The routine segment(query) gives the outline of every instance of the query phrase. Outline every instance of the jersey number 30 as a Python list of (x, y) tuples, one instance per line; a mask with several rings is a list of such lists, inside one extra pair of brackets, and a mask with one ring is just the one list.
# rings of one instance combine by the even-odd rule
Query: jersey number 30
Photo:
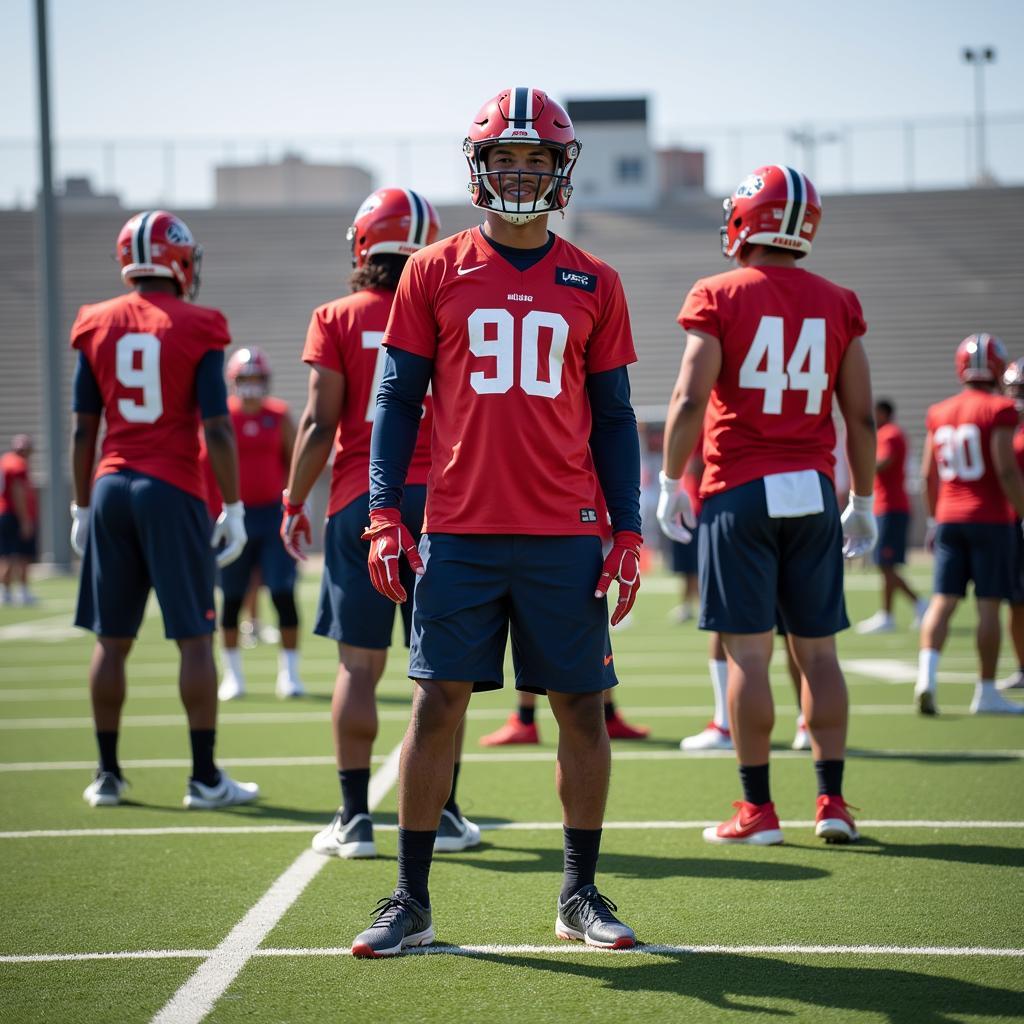
[(760, 390), (764, 392), (762, 410), (764, 414), (777, 415), (782, 412), (783, 393), (787, 390), (806, 392), (805, 414), (816, 415), (821, 414), (822, 396), (830, 383), (825, 366), (825, 321), (822, 317), (803, 320), (795, 349), (784, 369), (784, 321), (781, 316), (762, 316), (752, 343), (739, 371), (739, 386), (744, 389)]
[(938, 427), (934, 433), (934, 445), (938, 475), (942, 481), (947, 482), (957, 479), (968, 482), (980, 479), (985, 474), (985, 466), (980, 427), (972, 423), (964, 423), (957, 426), (945, 425)]
[(160, 339), (154, 335), (145, 333), (127, 333), (116, 342), (116, 378), (123, 387), (141, 391), (141, 401), (136, 397), (118, 399), (118, 412), (126, 421), (136, 423), (154, 423), (163, 413), (160, 371)]

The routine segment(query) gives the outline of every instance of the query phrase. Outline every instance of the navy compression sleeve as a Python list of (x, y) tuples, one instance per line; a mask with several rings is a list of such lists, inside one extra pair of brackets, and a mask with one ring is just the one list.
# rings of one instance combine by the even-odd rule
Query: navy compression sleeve
[(101, 393), (90, 364), (83, 352), (79, 351), (74, 373), (72, 391), (73, 397), (72, 412), (94, 415), (101, 415), (103, 408), (103, 401)]
[(419, 428), (423, 413), (423, 402), (432, 376), (433, 360), (393, 347), (387, 347), (382, 378), (377, 396), (370, 450), (370, 509), (400, 507), (407, 473), (415, 448)]
[(224, 378), (224, 354), (222, 349), (208, 350), (200, 360), (196, 372), (196, 392), (201, 418), (207, 419), (228, 415), (227, 394)]
[(611, 370), (590, 375), (585, 379), (592, 415), (590, 446), (598, 479), (608, 507), (613, 531), (629, 531), (641, 533), (641, 520), (639, 506), (640, 480), (640, 461), (639, 442), (635, 414), (630, 401), (630, 388), (627, 368), (623, 366)]

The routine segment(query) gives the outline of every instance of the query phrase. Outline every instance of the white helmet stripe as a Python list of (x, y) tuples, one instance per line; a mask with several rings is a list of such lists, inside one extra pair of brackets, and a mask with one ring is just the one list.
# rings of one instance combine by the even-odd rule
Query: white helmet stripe
[(784, 225), (784, 233), (794, 237), (799, 237), (804, 220), (806, 211), (808, 189), (806, 180), (803, 174), (791, 168), (788, 168), (793, 180), (795, 194), (794, 201), (794, 207), (791, 220)]
[(152, 245), (151, 238), (154, 225), (155, 217), (151, 215), (147, 215), (146, 221), (142, 231), (142, 245), (141, 249), (145, 256), (144, 262), (152, 262)]
[(784, 231), (787, 224), (792, 214), (794, 199), (794, 186), (790, 168), (783, 165), (776, 165), (786, 181), (787, 195), (786, 203), (780, 223), (780, 231)]
[(132, 234), (132, 262), (137, 263), (143, 263), (147, 262), (143, 234), (147, 221), (150, 219), (151, 211), (145, 211), (138, 215)]

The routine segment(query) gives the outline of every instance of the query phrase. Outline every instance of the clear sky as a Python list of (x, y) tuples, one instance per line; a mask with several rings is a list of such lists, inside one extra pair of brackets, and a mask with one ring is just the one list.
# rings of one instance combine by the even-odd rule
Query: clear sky
[[(55, 137), (89, 142), (61, 149), (59, 172), (85, 172), (141, 201), (167, 184), (181, 202), (210, 195), (210, 162), (231, 140), (235, 158), (277, 154), (290, 144), (313, 158), (358, 157), (383, 176), (408, 175), (410, 184), (443, 197), (459, 194), (465, 175), (459, 147), (470, 119), (483, 101), (508, 85), (535, 85), (561, 99), (625, 95), (648, 96), (655, 142), (710, 146), (709, 186), (723, 192), (751, 165), (785, 159), (800, 163), (803, 155), (776, 129), (811, 124), (818, 131), (840, 132), (847, 123), (951, 115), (965, 120), (973, 111), (973, 72), (959, 57), (963, 45), (996, 45), (998, 61), (986, 71), (987, 107), (992, 114), (1024, 111), (1024, 2), (1017, 0), (756, 3), (749, 0), (582, 0), (576, 3), (493, 4), (463, 1), (215, 0), (162, 4), (99, 0), (49, 0), (52, 112)], [(36, 135), (35, 53), (32, 0), (0, 0), (0, 205), (30, 196), (36, 160), (33, 149), (10, 143)], [(822, 145), (815, 170), (825, 190), (903, 185), (903, 138), (899, 129), (854, 130), (850, 145)], [(913, 172), (919, 184), (961, 183), (974, 172), (964, 125), (918, 129)], [(990, 165), (1000, 180), (1024, 181), (1024, 119), (990, 127)], [(159, 147), (129, 147), (120, 140), (171, 140), (178, 143), (172, 166)], [(117, 148), (102, 150), (102, 140), (118, 140)]]

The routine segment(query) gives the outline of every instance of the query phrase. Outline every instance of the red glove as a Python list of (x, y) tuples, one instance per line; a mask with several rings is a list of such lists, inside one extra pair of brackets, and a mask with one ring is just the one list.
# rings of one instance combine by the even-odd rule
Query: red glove
[(624, 619), (632, 607), (640, 585), (639, 554), (643, 540), (641, 535), (630, 531), (620, 531), (613, 534), (613, 546), (604, 562), (595, 593), (595, 597), (600, 598), (605, 596), (613, 580), (619, 580), (618, 600), (611, 617), (611, 625), (616, 625)]
[(370, 510), (370, 524), (360, 537), (370, 542), (368, 568), (372, 584), (380, 594), (399, 604), (407, 601), (407, 594), (400, 581), (399, 571), (400, 557), (403, 552), (416, 575), (423, 575), (425, 570), (414, 539), (402, 522), (400, 510), (392, 508)]
[(304, 537), (307, 545), (312, 543), (311, 526), (306, 511), (304, 503), (295, 505), (291, 502), (287, 490), (282, 493), (283, 513), (280, 534), (286, 550), (293, 559), (305, 561), (307, 556), (303, 553), (299, 540)]

